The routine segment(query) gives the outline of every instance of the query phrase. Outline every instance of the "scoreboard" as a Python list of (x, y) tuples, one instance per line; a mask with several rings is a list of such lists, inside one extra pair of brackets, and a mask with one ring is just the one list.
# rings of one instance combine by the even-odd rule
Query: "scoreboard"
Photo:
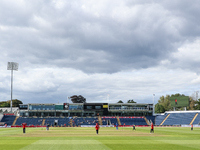
[(170, 99), (170, 103), (172, 107), (185, 107), (189, 106), (189, 96), (181, 96), (177, 97), (171, 97)]

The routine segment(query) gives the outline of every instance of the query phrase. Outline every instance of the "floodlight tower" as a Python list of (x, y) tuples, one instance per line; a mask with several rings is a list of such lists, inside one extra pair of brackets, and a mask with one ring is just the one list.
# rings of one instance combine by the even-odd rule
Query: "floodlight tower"
[(198, 95), (199, 91), (196, 91), (196, 102), (198, 99)]
[(10, 105), (11, 109), (11, 113), (12, 111), (12, 101), (13, 87), (13, 70), (19, 71), (18, 70), (18, 68), (19, 64), (14, 62), (8, 62), (7, 69), (7, 70), (11, 70), (11, 103)]
[(155, 100), (155, 94), (153, 94), (153, 116), (155, 112), (154, 98)]

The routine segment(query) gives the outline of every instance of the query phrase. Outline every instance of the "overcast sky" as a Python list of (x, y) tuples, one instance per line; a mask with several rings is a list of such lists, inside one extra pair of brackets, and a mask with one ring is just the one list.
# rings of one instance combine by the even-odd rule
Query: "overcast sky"
[(14, 71), (13, 90), (13, 99), (18, 99), (25, 103), (58, 103), (69, 102), (68, 97), (74, 95), (81, 95), (85, 97), (87, 102), (117, 102), (121, 100), (125, 102), (130, 99), (134, 99), (137, 103), (153, 103), (153, 94), (155, 94), (155, 104), (161, 95), (180, 93), (191, 97), (195, 92), (200, 90), (200, 21), (199, 17), (200, 13), (200, 0), (175, 0), (171, 1), (167, 0), (98, 0), (74, 0), (70, 1), (62, 0), (0, 0), (0, 101), (5, 101), (10, 100), (11, 86), (11, 71), (7, 71), (7, 62), (15, 62), (19, 63), (19, 71)]

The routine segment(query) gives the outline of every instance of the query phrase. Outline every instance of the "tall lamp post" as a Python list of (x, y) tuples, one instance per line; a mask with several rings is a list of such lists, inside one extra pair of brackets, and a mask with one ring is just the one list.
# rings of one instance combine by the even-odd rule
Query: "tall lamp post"
[(155, 94), (153, 94), (153, 116), (155, 112), (154, 100), (155, 98)]
[(11, 70), (11, 103), (10, 108), (11, 106), (11, 113), (12, 111), (12, 101), (13, 87), (13, 70), (19, 71), (18, 70), (18, 68), (19, 64), (14, 62), (8, 62), (7, 69), (7, 70)]

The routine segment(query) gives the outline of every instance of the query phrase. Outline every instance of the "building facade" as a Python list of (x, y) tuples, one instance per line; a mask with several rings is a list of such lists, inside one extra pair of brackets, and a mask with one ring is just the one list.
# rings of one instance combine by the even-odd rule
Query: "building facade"
[(54, 103), (46, 104), (42, 104), (38, 103), (38, 104), (31, 103), (29, 104), (20, 104), (19, 108), (19, 112), (20, 116), (27, 117), (63, 117), (76, 116), (80, 117), (93, 116), (152, 116), (153, 112), (153, 104), (147, 104), (127, 103), (73, 103), (53, 104)]

